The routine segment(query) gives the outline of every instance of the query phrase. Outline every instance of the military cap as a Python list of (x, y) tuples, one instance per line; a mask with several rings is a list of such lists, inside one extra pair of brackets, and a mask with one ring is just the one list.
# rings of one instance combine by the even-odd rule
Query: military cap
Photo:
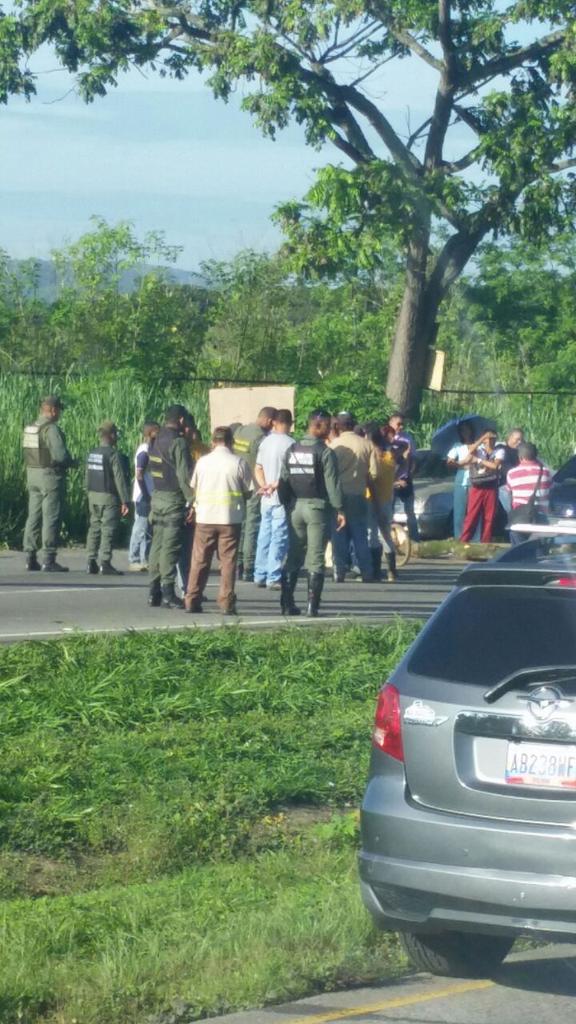
[(49, 407), (56, 408), (64, 409), (64, 405), (62, 400), (60, 396), (54, 395), (47, 395), (41, 399), (40, 405)]

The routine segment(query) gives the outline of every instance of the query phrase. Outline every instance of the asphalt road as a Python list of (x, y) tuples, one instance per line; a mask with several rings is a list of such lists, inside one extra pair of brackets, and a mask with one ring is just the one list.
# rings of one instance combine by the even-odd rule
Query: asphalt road
[[(215, 603), (218, 581), (216, 572), (211, 576), (207, 589), (208, 600), (203, 615), (190, 616), (176, 610), (152, 609), (147, 606), (147, 578), (145, 574), (126, 574), (120, 577), (94, 577), (86, 575), (84, 551), (76, 549), (60, 553), (60, 560), (71, 568), (68, 574), (26, 573), (22, 554), (18, 552), (0, 552), (0, 642), (7, 643), (23, 639), (59, 636), (76, 632), (121, 632), (127, 629), (156, 629), (209, 628), (236, 623), (249, 628), (269, 628), (287, 624), (294, 627), (341, 624), (347, 621), (378, 624), (398, 615), (407, 618), (426, 618), (431, 614), (452, 586), (463, 567), (438, 561), (414, 561), (403, 569), (399, 584), (365, 584), (352, 580), (340, 586), (327, 579), (320, 618), (309, 620), (305, 617), (282, 619), (279, 613), (279, 594), (256, 588), (253, 584), (238, 582), (238, 618), (222, 618)], [(127, 569), (126, 553), (115, 554), (115, 562), (120, 569)], [(305, 583), (302, 579), (295, 597), (303, 605), (305, 598)]]
[(528, 953), (517, 953), (508, 958), (493, 980), (461, 980), (438, 978), (420, 974), (381, 987), (328, 994), (293, 1003), (211, 1019), (210, 1024), (328, 1024), (332, 1021), (352, 1021), (358, 1024), (375, 1024), (379, 1021), (420, 1024), (484, 1024), (491, 1021), (501, 1024), (563, 1024), (573, 1020), (576, 991), (576, 948), (573, 944), (547, 947)]

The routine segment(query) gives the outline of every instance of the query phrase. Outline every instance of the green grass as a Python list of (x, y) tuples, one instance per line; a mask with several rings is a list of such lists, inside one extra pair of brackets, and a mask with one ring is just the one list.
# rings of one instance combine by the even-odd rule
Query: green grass
[(207, 633), (133, 634), (112, 638), (94, 636), (0, 648), (0, 731), (4, 740), (0, 772), (0, 1015), (3, 1024), (130, 1024), (182, 1004), (177, 1016), (157, 1017), (162, 1024), (290, 997), (358, 980), (368, 981), (397, 970), (401, 961), (394, 940), (377, 936), (360, 904), (355, 868), (356, 813), (367, 772), (370, 730), (377, 690), (417, 632), (418, 625), (400, 622), (382, 629), (350, 628), (334, 631), (281, 631), (265, 635), (228, 630)]
[(183, 871), (179, 876), (158, 882), (32, 902), (17, 901), (0, 906), (0, 1017), (4, 1024), (73, 1024), (128, 1024), (153, 1019), (178, 1024), (203, 1016), (302, 996), (318, 991), (394, 976), (404, 965), (395, 937), (376, 934), (359, 900), (354, 853), (348, 848), (337, 850), (311, 841), (300, 849), (261, 854), (252, 860)]
[(0, 649), (0, 728), (4, 751), (0, 766), (0, 841), (4, 849), (55, 857), (131, 850), (141, 872), (173, 870), (193, 860), (234, 855), (245, 848), (254, 820), (284, 802), (339, 805), (359, 798), (367, 765), (367, 740), (376, 689), (416, 628), (399, 623), (385, 630), (281, 631), (271, 636), (230, 630), (214, 633), (134, 634), (118, 638), (86, 637)]

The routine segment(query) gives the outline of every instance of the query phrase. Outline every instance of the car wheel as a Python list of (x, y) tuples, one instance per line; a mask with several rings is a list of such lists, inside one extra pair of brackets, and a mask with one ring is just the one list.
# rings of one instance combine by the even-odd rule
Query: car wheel
[(478, 935), (454, 931), (447, 931), (441, 933), (429, 934), (401, 933), (400, 940), (407, 955), (416, 968), (436, 975), (456, 977), (488, 977), (498, 968), (509, 952), (514, 942), (514, 938), (499, 936)]

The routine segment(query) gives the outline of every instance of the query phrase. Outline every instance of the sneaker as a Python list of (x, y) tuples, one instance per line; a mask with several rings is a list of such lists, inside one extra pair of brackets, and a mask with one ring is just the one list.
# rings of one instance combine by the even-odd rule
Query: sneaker
[(269, 583), (266, 588), (270, 591), (281, 591), (282, 587), (280, 582), (276, 582)]
[(266, 580), (265, 579), (261, 580), (254, 580), (256, 587), (261, 588), (261, 589), (266, 587)]

